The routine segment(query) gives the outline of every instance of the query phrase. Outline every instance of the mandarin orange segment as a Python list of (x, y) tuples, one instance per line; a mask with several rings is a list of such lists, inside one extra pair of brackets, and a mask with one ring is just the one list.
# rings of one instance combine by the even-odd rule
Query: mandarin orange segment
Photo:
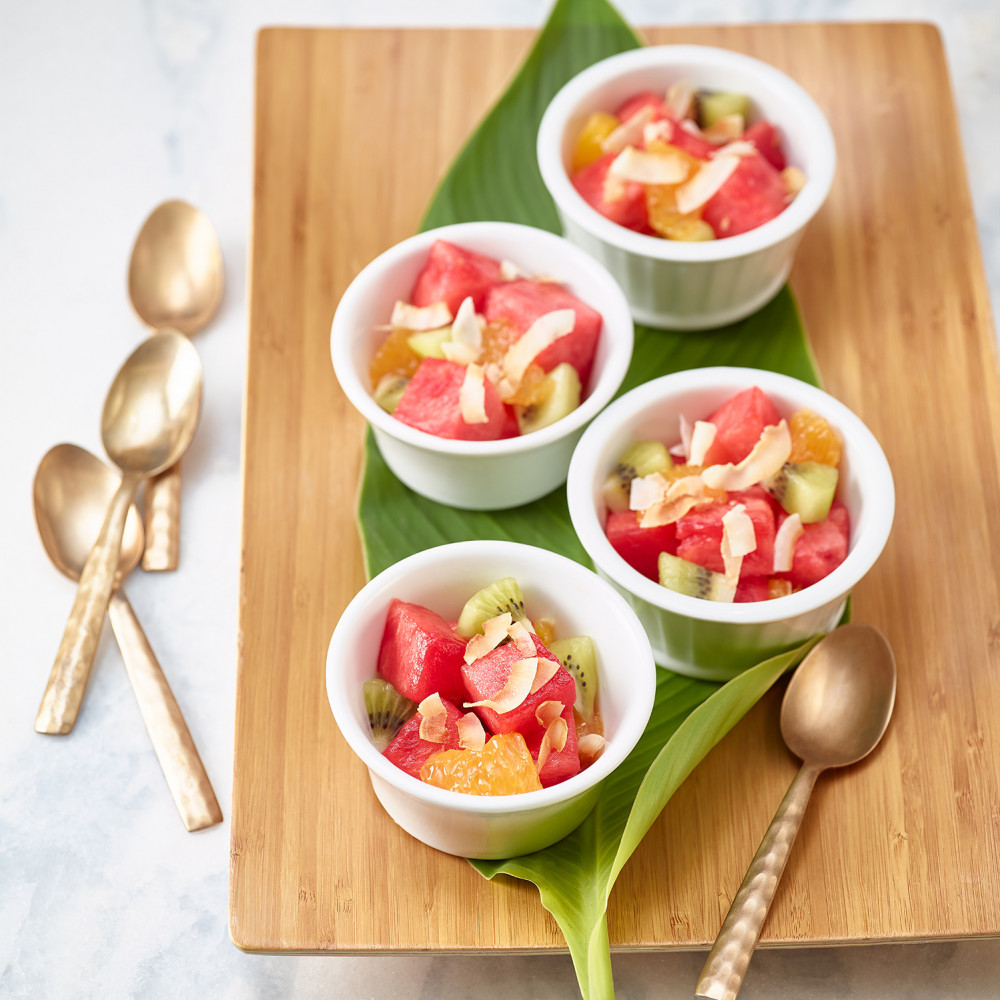
[(534, 621), (535, 632), (542, 644), (548, 647), (551, 642), (556, 639), (556, 626), (554, 621), (549, 618), (539, 618)]
[(482, 349), (479, 362), (484, 366), (492, 363), (500, 364), (508, 348), (520, 338), (520, 332), (512, 324), (504, 320), (488, 322), (483, 329), (482, 336)]
[(431, 755), (420, 769), (420, 780), (437, 787), (473, 795), (501, 795), (514, 794), (541, 789), (541, 785), (530, 753), (522, 735), (517, 732), (492, 736), (481, 750), (445, 750)]
[(620, 124), (617, 116), (609, 112), (597, 111), (588, 116), (578, 136), (572, 155), (572, 171), (577, 172), (603, 156), (602, 142)]
[(789, 580), (780, 578), (769, 578), (767, 582), (768, 586), (768, 600), (790, 595), (793, 591), (792, 583)]
[(408, 378), (412, 376), (421, 361), (420, 356), (408, 345), (408, 338), (413, 334), (412, 330), (401, 328), (393, 328), (376, 351), (370, 363), (369, 375), (372, 386), (376, 386), (383, 376), (391, 374)]
[(811, 411), (803, 409), (793, 414), (789, 421), (792, 448), (789, 461), (797, 463), (811, 461), (838, 467), (841, 457), (842, 447), (841, 440), (832, 426), (825, 418)]
[(503, 398), (505, 403), (526, 407), (542, 404), (552, 391), (552, 382), (546, 378), (546, 372), (533, 361), (526, 369), (520, 383), (514, 393)]

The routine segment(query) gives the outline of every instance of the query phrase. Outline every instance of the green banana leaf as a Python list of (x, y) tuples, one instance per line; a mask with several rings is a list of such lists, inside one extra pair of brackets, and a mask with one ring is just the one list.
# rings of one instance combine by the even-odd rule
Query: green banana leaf
[[(471, 862), (488, 879), (502, 872), (535, 883), (543, 906), (552, 913), (566, 939), (584, 1000), (614, 996), (606, 910), (615, 879), (677, 786), (783, 673), (799, 661), (811, 643), (765, 662), (721, 686), (660, 670), (654, 708), (647, 731), (625, 763), (606, 781), (595, 809), (577, 831), (549, 849), (502, 862)], [(558, 216), (541, 180), (534, 156), (535, 134), (546, 105), (564, 83), (591, 63), (641, 44), (631, 29), (605, 0), (558, 0), (518, 75), (463, 148), (440, 185), (424, 218), (422, 229), (458, 222), (491, 219), (524, 223), (559, 232)], [(510, 539), (547, 548), (591, 565), (572, 529), (563, 489), (517, 509), (496, 512), (458, 511), (422, 498), (399, 483), (383, 462), (369, 429), (357, 512), (367, 573), (371, 577), (413, 552), (443, 543), (478, 538)], [(769, 304), (745, 321), (705, 333), (670, 333), (637, 326), (633, 360), (621, 392), (659, 375), (682, 369), (724, 364), (775, 370), (817, 384), (816, 370), (792, 296), (786, 288)]]

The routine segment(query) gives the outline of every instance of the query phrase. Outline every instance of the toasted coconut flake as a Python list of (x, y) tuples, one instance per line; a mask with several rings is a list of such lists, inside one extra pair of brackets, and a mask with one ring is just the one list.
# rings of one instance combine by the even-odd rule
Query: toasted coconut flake
[(561, 716), (566, 706), (559, 700), (554, 699), (541, 702), (536, 709), (535, 714), (535, 718), (539, 725), (547, 728), (553, 721)]
[(629, 145), (636, 145), (642, 140), (644, 128), (654, 117), (653, 107), (647, 106), (642, 108), (629, 118), (617, 126), (601, 143), (602, 153), (618, 153)]
[(419, 738), (428, 742), (437, 743), (443, 743), (446, 735), (446, 729), (447, 711), (439, 693), (435, 692), (424, 699), (418, 706), (417, 712), (421, 717), (418, 732)]
[(712, 502), (713, 498), (708, 493), (704, 482), (698, 474), (681, 478), (670, 483), (665, 495), (662, 500), (643, 513), (639, 521), (639, 527), (655, 527), (675, 522), (695, 507)]
[(511, 345), (504, 355), (502, 364), (505, 377), (515, 388), (519, 385), (528, 366), (540, 353), (558, 339), (572, 332), (576, 318), (574, 309), (559, 309), (539, 316), (518, 340)]
[[(568, 723), (560, 714), (547, 726), (539, 748), (536, 770), (540, 772), (551, 753), (561, 751), (565, 747), (568, 736)], [(557, 701), (555, 705), (561, 705)]]
[(744, 116), (738, 112), (720, 117), (710, 126), (702, 131), (703, 137), (712, 143), (731, 143), (739, 139), (743, 136), (745, 128)]
[(630, 486), (629, 509), (634, 510), (645, 510), (664, 500), (670, 485), (669, 481), (659, 472), (654, 472), (641, 477), (637, 476), (632, 479)]
[(604, 200), (609, 203), (619, 201), (623, 199), (627, 191), (627, 183), (623, 178), (613, 175), (609, 172), (605, 177), (602, 192)]
[(601, 734), (595, 733), (589, 733), (579, 738), (578, 744), (578, 753), (581, 763), (581, 767), (585, 768), (598, 759), (604, 751), (606, 744), (605, 738)]
[(500, 278), (504, 281), (510, 281), (525, 278), (531, 278), (530, 274), (515, 263), (505, 259), (500, 261)]
[(670, 450), (671, 455), (680, 457), (687, 461), (691, 451), (691, 438), (693, 431), (692, 424), (685, 414), (681, 413), (679, 416), (679, 427), (680, 441), (679, 445), (673, 446)]
[(473, 712), (468, 712), (456, 721), (460, 748), (464, 750), (482, 750), (485, 744), (485, 730), (479, 717)]
[(522, 654), (527, 657), (536, 655), (536, 648), (530, 633), (523, 623), (519, 621), (512, 621), (507, 628), (507, 633)]
[(478, 362), (480, 351), (464, 343), (459, 343), (449, 340), (444, 340), (441, 345), (441, 351), (447, 360), (463, 365), (467, 365)]
[(485, 407), (485, 375), (482, 367), (474, 362), (467, 365), (464, 379), (459, 389), (459, 402), (462, 419), (467, 424), (487, 423), (489, 419)]
[(507, 637), (512, 618), (510, 611), (486, 620), (483, 624), (483, 632), (472, 637), (467, 643), (464, 658), (466, 663), (470, 663), (493, 650)]
[(609, 168), (609, 174), (630, 181), (646, 184), (677, 184), (685, 180), (689, 169), (681, 154), (670, 151), (656, 152), (637, 149), (629, 145), (612, 162)]
[(475, 311), (472, 297), (466, 297), (460, 305), (451, 328), (450, 338), (442, 343), (441, 348), (444, 355), (448, 360), (467, 365), (478, 361), (482, 352), (482, 336), (483, 320)]
[(802, 189), (805, 185), (806, 181), (806, 177), (802, 170), (795, 166), (788, 166), (780, 173), (784, 181), (787, 195), (789, 199), (793, 199)]
[(715, 439), (717, 432), (717, 426), (711, 422), (698, 420), (695, 424), (691, 435), (688, 450), (690, 464), (699, 466), (703, 464), (705, 455)]
[(642, 140), (644, 145), (648, 146), (653, 142), (659, 141), (669, 144), (673, 134), (673, 123), (668, 119), (662, 119), (649, 122), (644, 126)]
[(537, 657), (530, 657), (515, 661), (511, 668), (506, 684), (489, 698), (470, 703), (463, 703), (466, 709), (481, 707), (489, 708), (501, 714), (508, 712), (521, 705), (531, 692), (531, 688), (537, 671)]
[(765, 427), (751, 452), (739, 464), (712, 465), (700, 474), (710, 488), (729, 491), (743, 490), (776, 474), (788, 459), (791, 452), (791, 439), (787, 423), (783, 418), (779, 423)]
[(687, 119), (691, 116), (695, 94), (695, 89), (691, 81), (681, 80), (671, 85), (666, 92), (666, 104), (669, 111), (679, 120)]
[(804, 528), (799, 513), (794, 513), (785, 518), (775, 534), (773, 572), (787, 572), (792, 569), (795, 546), (799, 537), (803, 534)]
[(745, 505), (737, 504), (722, 517), (723, 533), (721, 547), (726, 581), (734, 586), (738, 581), (744, 556), (754, 551), (757, 546), (753, 523), (746, 511)]
[(691, 178), (676, 189), (676, 201), (677, 209), (681, 214), (687, 215), (701, 208), (723, 185), (739, 165), (740, 157), (719, 152), (711, 159), (703, 163)]
[(390, 323), (392, 327), (400, 327), (415, 331), (424, 331), (438, 329), (447, 325), (452, 321), (451, 311), (445, 302), (439, 302), (420, 307), (401, 300), (396, 300), (392, 311)]
[(754, 143), (741, 139), (737, 139), (721, 147), (712, 154), (714, 158), (720, 155), (730, 155), (740, 157), (755, 155), (760, 154)]
[(529, 694), (533, 694), (539, 690), (553, 678), (560, 668), (561, 664), (546, 657), (537, 657), (537, 666), (535, 676), (532, 682)]

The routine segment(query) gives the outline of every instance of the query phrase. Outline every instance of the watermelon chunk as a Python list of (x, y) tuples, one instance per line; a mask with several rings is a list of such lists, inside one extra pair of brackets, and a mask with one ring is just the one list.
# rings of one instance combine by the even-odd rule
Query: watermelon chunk
[(623, 123), (645, 108), (650, 107), (653, 111), (653, 121), (668, 118), (668, 112), (663, 95), (651, 90), (645, 90), (637, 93), (628, 98), (613, 112)]
[(419, 713), (407, 721), (383, 753), (392, 763), (419, 779), (421, 766), (434, 754), (446, 750), (460, 749), (459, 734), (456, 722), (465, 714), (449, 700), (441, 697), (446, 711), (445, 734), (443, 742), (433, 742), (421, 739), (419, 733), (421, 717)]
[(665, 551), (675, 554), (677, 548), (676, 527), (673, 523), (655, 527), (642, 528), (638, 525), (639, 512), (630, 510), (609, 512), (605, 526), (605, 533), (610, 543), (628, 564), (652, 580), (658, 581), (658, 558), (660, 552)]
[(400, 399), (393, 415), (405, 424), (439, 437), (466, 440), (494, 440), (511, 434), (510, 416), (490, 378), (484, 380), (484, 398), (487, 421), (483, 423), (468, 423), (463, 419), (459, 398), (459, 392), (466, 374), (466, 366), (444, 359), (428, 357), (421, 361)]
[(794, 552), (792, 569), (783, 575), (799, 588), (808, 586), (822, 579), (843, 562), (847, 555), (850, 529), (850, 516), (846, 506), (835, 500), (826, 519), (822, 521), (803, 525), (803, 532), (797, 541)]
[(747, 128), (743, 135), (744, 140), (753, 143), (764, 158), (778, 171), (784, 170), (787, 164), (786, 158), (781, 145), (781, 139), (778, 130), (771, 122), (762, 119)]
[(418, 703), (434, 692), (439, 692), (444, 699), (460, 704), (467, 697), (462, 672), (466, 644), (440, 615), (422, 606), (393, 599), (388, 612), (377, 661), (377, 673), (406, 697)]
[(742, 572), (734, 596), (734, 603), (753, 602), (768, 600), (770, 595), (767, 577), (757, 576), (743, 578)]
[[(578, 748), (578, 737), (572, 704), (565, 706), (561, 715), (567, 724), (567, 740), (562, 750), (550, 750), (542, 766), (538, 771), (539, 780), (544, 788), (556, 784), (578, 773), (581, 769)], [(544, 730), (539, 727), (530, 733), (526, 743), (534, 761), (537, 765), (541, 744), (544, 737)]]
[(748, 155), (741, 158), (738, 166), (715, 194), (703, 205), (702, 218), (711, 225), (718, 238), (735, 236), (753, 229), (773, 219), (783, 211), (786, 205), (786, 185), (780, 174), (763, 155)]
[[(531, 634), (538, 657), (548, 659), (558, 664), (558, 669), (552, 678), (519, 705), (507, 712), (501, 713), (489, 707), (479, 707), (475, 709), (487, 730), (493, 734), (519, 731), (530, 745), (534, 734), (541, 728), (534, 714), (541, 702), (556, 699), (571, 707), (576, 699), (576, 683), (557, 658), (544, 645), (535, 634)], [(461, 667), (469, 702), (489, 699), (503, 689), (509, 678), (513, 664), (525, 656), (512, 641)]]
[(567, 362), (575, 366), (584, 389), (588, 384), (602, 323), (602, 315), (556, 282), (540, 282), (524, 279), (499, 283), (488, 291), (483, 311), (487, 321), (507, 320), (522, 334), (542, 315), (559, 309), (573, 309), (576, 314), (575, 328), (568, 334), (559, 338), (536, 356), (535, 361), (544, 371), (550, 371), (560, 363)]
[(605, 184), (610, 166), (615, 158), (616, 153), (606, 153), (572, 176), (571, 181), (578, 193), (597, 211), (611, 221), (638, 232), (649, 234), (653, 232), (649, 224), (644, 185), (630, 180), (620, 187), (616, 184), (611, 185), (612, 190), (620, 191), (621, 197), (608, 197), (608, 189)]
[(471, 296), (477, 311), (481, 310), (483, 299), (488, 288), (500, 279), (500, 263), (493, 258), (455, 245), (443, 240), (436, 240), (432, 245), (426, 261), (415, 282), (409, 301), (416, 306), (425, 306), (444, 301), (454, 315), (464, 298)]
[(780, 422), (781, 416), (775, 405), (763, 391), (755, 386), (734, 395), (707, 418), (716, 426), (716, 435), (704, 458), (703, 465), (732, 463), (736, 464), (748, 455), (756, 444), (765, 427)]
[(727, 501), (695, 507), (676, 522), (677, 556), (720, 573), (725, 569), (721, 551), (723, 531), (722, 517), (738, 503), (744, 504), (747, 514), (753, 523), (757, 547), (753, 552), (744, 557), (740, 577), (768, 576), (772, 573), (774, 558), (775, 518), (772, 504), (758, 487), (743, 491), (734, 491), (729, 494)]

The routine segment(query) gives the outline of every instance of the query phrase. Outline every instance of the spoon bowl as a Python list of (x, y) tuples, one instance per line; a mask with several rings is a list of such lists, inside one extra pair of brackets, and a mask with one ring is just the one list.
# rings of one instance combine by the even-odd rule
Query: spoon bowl
[(787, 745), (803, 762), (763, 839), (732, 904), (707, 959), (695, 991), (695, 996), (704, 1000), (735, 1000), (739, 991), (818, 775), (827, 768), (846, 766), (862, 759), (876, 747), (887, 727), (893, 709), (896, 687), (896, 668), (893, 653), (885, 637), (872, 626), (852, 624), (835, 629), (814, 646), (800, 664), (787, 687), (781, 710), (781, 733)]
[(195, 207), (181, 200), (171, 200), (161, 204), (150, 214), (137, 235), (130, 260), (128, 275), (129, 296), (134, 309), (145, 324), (155, 329), (168, 326), (190, 336), (203, 328), (217, 312), (223, 296), (223, 263), (217, 235), (207, 217)]

